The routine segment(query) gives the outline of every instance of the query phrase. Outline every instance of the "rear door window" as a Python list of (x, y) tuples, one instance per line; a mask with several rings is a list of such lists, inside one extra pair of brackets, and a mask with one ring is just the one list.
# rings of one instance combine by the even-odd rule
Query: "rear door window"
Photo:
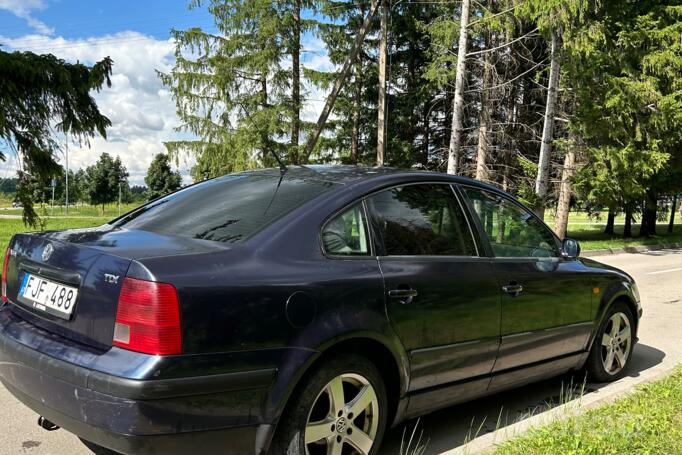
[(380, 192), (367, 198), (368, 203), (372, 210), (376, 225), (383, 242), (384, 254), (390, 256), (477, 256), (477, 250), (465, 215), (450, 186), (441, 184), (418, 184), (398, 187)]
[(326, 192), (336, 185), (330, 182), (290, 176), (281, 177), (279, 173), (258, 172), (250, 174), (231, 175), (192, 186), (148, 204), (112, 222), (115, 226), (130, 229), (138, 229), (157, 233), (230, 243), (240, 242), (297, 208)]
[(326, 223), (322, 231), (322, 239), (324, 248), (326, 253), (331, 255), (352, 256), (362, 256), (369, 255), (369, 245), (367, 233), (367, 226), (364, 214), (362, 203), (358, 203), (332, 218), (329, 222)]

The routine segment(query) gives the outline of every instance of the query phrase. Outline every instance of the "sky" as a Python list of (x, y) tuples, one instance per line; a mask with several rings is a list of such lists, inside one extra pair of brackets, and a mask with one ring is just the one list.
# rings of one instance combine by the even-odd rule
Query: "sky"
[[(156, 71), (169, 72), (174, 64), (174, 44), (170, 36), (171, 28), (182, 29), (198, 26), (210, 31), (215, 31), (212, 16), (204, 9), (188, 10), (187, 0), (0, 0), (0, 44), (5, 51), (28, 50), (38, 53), (51, 53), (67, 61), (91, 64), (109, 55), (114, 62), (111, 88), (105, 88), (94, 96), (102, 113), (111, 119), (113, 125), (107, 130), (107, 140), (98, 137), (91, 141), (90, 148), (71, 143), (68, 147), (70, 168), (75, 169), (93, 164), (102, 152), (121, 157), (129, 172), (131, 185), (142, 184), (148, 167), (155, 154), (165, 151), (164, 141), (187, 137), (184, 133), (178, 133), (174, 130), (180, 123), (175, 112), (175, 105), (168, 90), (157, 77)], [(304, 42), (310, 51), (304, 61), (304, 65), (320, 69), (332, 69), (319, 40), (305, 36)], [(304, 117), (314, 118), (321, 108), (324, 93), (312, 92), (309, 103), (304, 108)], [(0, 177), (13, 177), (17, 169), (17, 160), (5, 149), (7, 161), (0, 164)], [(192, 182), (188, 175), (193, 161), (191, 157), (181, 158), (179, 168), (186, 183)]]

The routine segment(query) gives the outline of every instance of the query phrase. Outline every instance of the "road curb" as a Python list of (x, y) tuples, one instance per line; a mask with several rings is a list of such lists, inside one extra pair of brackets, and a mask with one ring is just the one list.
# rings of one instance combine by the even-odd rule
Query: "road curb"
[(673, 244), (652, 245), (634, 246), (621, 248), (588, 250), (582, 252), (580, 256), (587, 257), (594, 257), (627, 253), (632, 254), (641, 253), (651, 251), (659, 251), (667, 249), (682, 249), (682, 243), (671, 243)]
[(511, 439), (522, 435), (529, 430), (555, 422), (581, 415), (592, 409), (603, 406), (633, 393), (639, 385), (663, 379), (673, 373), (678, 365), (674, 364), (652, 369), (642, 373), (633, 381), (626, 381), (628, 378), (607, 385), (593, 392), (544, 412), (479, 437), (460, 447), (440, 453), (439, 455), (470, 455), (488, 453), (494, 450), (500, 445)]

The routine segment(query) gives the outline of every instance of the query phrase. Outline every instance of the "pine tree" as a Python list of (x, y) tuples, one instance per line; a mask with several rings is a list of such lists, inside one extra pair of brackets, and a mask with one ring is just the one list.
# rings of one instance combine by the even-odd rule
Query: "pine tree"
[[(95, 101), (90, 92), (100, 90), (104, 85), (111, 86), (112, 60), (108, 57), (90, 67), (79, 63), (71, 64), (50, 55), (39, 55), (29, 52), (8, 53), (0, 50), (0, 136), (20, 158), (22, 169), (19, 173), (19, 180), (25, 181), (18, 192), (17, 197), (24, 207), (23, 222), (35, 227), (38, 220), (30, 192), (23, 191), (30, 186), (30, 181), (45, 181), (55, 176), (60, 168), (56, 158), (60, 148), (55, 132), (74, 137), (87, 145), (89, 139), (98, 135), (106, 138), (106, 130), (111, 124), (110, 120), (101, 114)], [(4, 160), (4, 154), (0, 153), (0, 160)]]
[[(176, 65), (169, 74), (158, 74), (172, 92), (182, 124), (177, 129), (194, 134), (198, 139), (165, 143), (169, 153), (175, 157), (182, 153), (188, 153), (197, 157), (197, 166), (192, 171), (194, 180), (273, 163), (272, 152), (293, 163), (299, 162), (299, 141), (302, 125), (300, 115), (303, 98), (301, 89), (306, 79), (306, 72), (301, 70), (301, 35), (315, 25), (315, 21), (303, 19), (303, 9), (313, 7), (312, 2), (297, 0), (274, 2), (263, 0), (206, 0), (219, 33), (212, 34), (197, 28), (172, 32), (176, 42)], [(203, 6), (202, 0), (191, 0), (190, 8)]]
[(182, 184), (182, 177), (178, 171), (173, 171), (170, 164), (170, 160), (167, 154), (160, 153), (156, 155), (149, 166), (145, 180), (147, 187), (146, 195), (148, 200), (152, 200), (163, 196), (179, 189)]
[(679, 39), (682, 32), (682, 5), (627, 3), (608, 1), (602, 8), (567, 46), (571, 63), (570, 74), (579, 104), (576, 118), (588, 145), (589, 162), (580, 173), (577, 183), (583, 198), (596, 205), (626, 212), (626, 227), (624, 235), (631, 235), (631, 224), (634, 210), (642, 208), (641, 234), (655, 235), (658, 197), (662, 191), (676, 192), (682, 186), (675, 177), (680, 175), (682, 158), (679, 150), (682, 143), (682, 100), (679, 95), (682, 84), (682, 46)]
[[(349, 78), (340, 91), (334, 107), (334, 117), (328, 120), (324, 137), (320, 138), (316, 155), (312, 159), (317, 162), (339, 161), (343, 163), (358, 164), (374, 164), (376, 157), (375, 150), (376, 138), (378, 70), (375, 53), (378, 43), (373, 37), (366, 37), (352, 66)], [(350, 52), (358, 32), (362, 26), (370, 6), (369, 2), (350, 0), (326, 2), (321, 11), (329, 20), (319, 26), (320, 37), (325, 45), (330, 61), (337, 66), (342, 66)], [(331, 73), (318, 78), (314, 83), (321, 88), (328, 89), (334, 81)]]
[(120, 188), (124, 192), (129, 192), (128, 173), (125, 167), (121, 162), (120, 157), (113, 158), (106, 152), (101, 155), (96, 163), (85, 170), (85, 176), (88, 201), (93, 205), (101, 205), (103, 215), (106, 204), (115, 202), (118, 198)]

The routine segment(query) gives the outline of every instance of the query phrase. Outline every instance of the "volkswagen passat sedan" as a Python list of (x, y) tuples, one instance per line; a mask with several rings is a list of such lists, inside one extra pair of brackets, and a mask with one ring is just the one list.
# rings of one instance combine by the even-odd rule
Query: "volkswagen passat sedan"
[(99, 228), (15, 235), (7, 251), (3, 267), (0, 318), (0, 378), (9, 391), (39, 415), (44, 428), (64, 427), (91, 446), (128, 454), (214, 453), (219, 454), (363, 455), (376, 453), (386, 428), (410, 417), (583, 367), (596, 382), (621, 378), (631, 357), (641, 311), (636, 285), (626, 273), (580, 257), (576, 241), (560, 242), (541, 220), (511, 197), (491, 186), (443, 174), (349, 167), (308, 167), (241, 173), (201, 183), (154, 201)]

